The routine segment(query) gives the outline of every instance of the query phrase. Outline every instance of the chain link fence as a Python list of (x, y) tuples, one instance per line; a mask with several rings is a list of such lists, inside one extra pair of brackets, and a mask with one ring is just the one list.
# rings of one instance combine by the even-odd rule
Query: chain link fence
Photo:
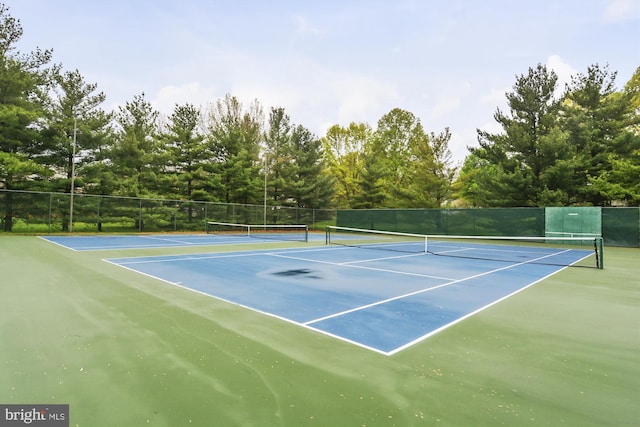
[(292, 207), (174, 200), (124, 197), (82, 194), (74, 194), (73, 204), (69, 193), (56, 193), (4, 190), (0, 190), (0, 230), (7, 232), (38, 233), (51, 233), (68, 232), (71, 226), (72, 232), (150, 232), (205, 231), (206, 221), (216, 221), (249, 224), (279, 224), (305, 224), (314, 230), (323, 230), (326, 225), (335, 225), (336, 209), (312, 209)]
[[(70, 193), (35, 192), (0, 189), (0, 231), (24, 233), (53, 233), (68, 232), (71, 224), (73, 232), (201, 232), (206, 230), (206, 221), (214, 221), (249, 224), (307, 224), (311, 230), (323, 230), (327, 224), (358, 228), (425, 234), (513, 236), (545, 236), (545, 208), (425, 209), (314, 209), (277, 206), (174, 200), (79, 194), (74, 194), (72, 205)], [(606, 246), (640, 247), (640, 207), (601, 207), (601, 229)]]

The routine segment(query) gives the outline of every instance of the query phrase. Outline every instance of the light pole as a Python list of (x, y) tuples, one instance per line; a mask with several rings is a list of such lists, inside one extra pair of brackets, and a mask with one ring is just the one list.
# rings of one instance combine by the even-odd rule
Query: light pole
[(267, 211), (267, 159), (268, 153), (265, 149), (264, 168), (264, 196), (263, 221), (263, 225), (265, 225), (266, 227)]
[(76, 147), (77, 125), (77, 119), (74, 114), (74, 127), (73, 131), (72, 152), (71, 178), (70, 197), (70, 206), (69, 229), (70, 234), (73, 230), (73, 213), (74, 201), (75, 169), (75, 159)]

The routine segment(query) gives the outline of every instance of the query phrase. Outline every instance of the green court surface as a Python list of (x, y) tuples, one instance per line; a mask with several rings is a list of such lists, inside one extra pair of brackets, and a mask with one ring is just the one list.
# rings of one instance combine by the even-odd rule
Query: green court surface
[[(303, 328), (103, 262), (103, 258), (245, 250), (242, 246), (143, 249), (75, 252), (35, 237), (0, 234), (0, 404), (70, 404), (70, 426), (546, 426), (631, 426), (640, 424), (640, 250), (606, 247), (606, 269), (569, 268), (395, 355), (387, 356)], [(266, 243), (259, 248), (284, 247), (282, 243)], [(311, 244), (288, 243), (306, 247)]]

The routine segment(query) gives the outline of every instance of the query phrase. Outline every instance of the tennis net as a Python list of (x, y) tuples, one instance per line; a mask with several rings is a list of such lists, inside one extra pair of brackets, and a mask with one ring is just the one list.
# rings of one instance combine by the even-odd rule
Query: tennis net
[(308, 226), (305, 224), (297, 224), (293, 225), (285, 224), (264, 224), (256, 225), (208, 221), (206, 224), (206, 234), (233, 235), (240, 235), (257, 238), (277, 240), (308, 242)]
[(441, 256), (520, 263), (542, 264), (564, 266), (577, 266), (603, 268), (603, 238), (598, 236), (566, 237), (461, 236), (427, 235), (361, 229), (344, 227), (328, 226), (326, 230), (326, 244), (414, 253), (425, 253)]

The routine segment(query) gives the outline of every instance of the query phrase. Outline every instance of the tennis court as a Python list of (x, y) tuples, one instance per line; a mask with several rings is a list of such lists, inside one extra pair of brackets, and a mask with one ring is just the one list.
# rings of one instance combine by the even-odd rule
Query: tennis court
[[(264, 244), (265, 240), (285, 242), (294, 241), (304, 241), (305, 237), (304, 233), (290, 234), (283, 238), (281, 234), (275, 233), (261, 233), (253, 236), (234, 234), (227, 235), (207, 234), (182, 234), (112, 235), (104, 236), (94, 235), (62, 236), (44, 236), (43, 239), (75, 251), (87, 251), (131, 249), (210, 246), (243, 244)], [(325, 239), (324, 235), (309, 234), (309, 239), (319, 241)]]
[[(394, 241), (398, 235), (385, 234), (381, 243), (377, 235), (365, 236), (366, 245), (354, 246), (348, 235), (333, 236), (337, 246), (288, 249), (107, 259), (111, 263), (213, 297), (263, 313), (386, 355), (392, 355), (481, 310), (540, 281), (567, 266), (593, 256), (590, 250), (574, 248), (511, 246), (461, 241), (433, 243), (435, 247), (442, 246), (440, 253), (467, 254), (463, 259), (424, 252), (424, 244), (419, 241)], [(502, 254), (499, 259), (486, 259), (491, 252)], [(467, 256), (474, 253), (485, 254), (481, 258)], [(504, 258), (504, 254), (516, 255), (514, 259)]]
[[(212, 425), (271, 425), (294, 426), (331, 425), (403, 426), (462, 425), (633, 425), (638, 418), (638, 334), (637, 249), (606, 247), (607, 268), (564, 268), (559, 261), (566, 254), (551, 256), (539, 248), (526, 257), (517, 242), (490, 251), (492, 257), (511, 253), (513, 260), (472, 260), (488, 250), (473, 251), (453, 241), (441, 246), (430, 240), (427, 254), (423, 243), (375, 243), (381, 250), (326, 245), (316, 240), (283, 244), (243, 237), (245, 245), (175, 246), (135, 249), (73, 250), (34, 236), (2, 235), (0, 239), (2, 270), (0, 335), (3, 339), (0, 395), (5, 403), (35, 402), (71, 404), (70, 425)], [(374, 237), (354, 239), (338, 235), (330, 237), (341, 244), (376, 242)], [(464, 254), (465, 258), (453, 258), (444, 254)], [(173, 241), (177, 234), (159, 235)], [(237, 237), (217, 236), (218, 241)]]

